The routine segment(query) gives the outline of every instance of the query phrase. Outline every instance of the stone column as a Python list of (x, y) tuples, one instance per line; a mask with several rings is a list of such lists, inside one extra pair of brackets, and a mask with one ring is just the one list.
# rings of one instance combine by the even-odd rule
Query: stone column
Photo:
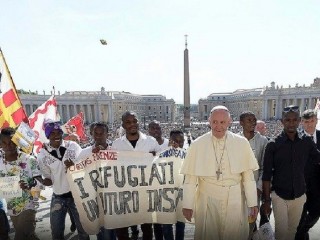
[(108, 105), (108, 120), (110, 124), (113, 124), (114, 120), (113, 117), (113, 113), (111, 103), (111, 101)]
[(67, 117), (66, 121), (67, 121), (71, 118), (70, 115), (70, 105), (66, 105), (67, 107)]
[(189, 62), (188, 58), (187, 39), (187, 35), (185, 35), (186, 39), (185, 46), (186, 47), (184, 51), (184, 128), (190, 128), (190, 95), (189, 76)]
[(275, 112), (276, 110), (275, 117), (276, 119), (280, 119), (281, 117), (282, 102), (280, 98), (278, 97), (276, 101), (276, 108)]
[(66, 114), (67, 110), (66, 108), (68, 107), (64, 104), (62, 106), (62, 115), (61, 115), (63, 123), (64, 121), (65, 123), (67, 121), (66, 117), (67, 118)]
[(301, 98), (301, 109), (303, 112), (306, 108), (306, 105), (305, 98)]
[(101, 105), (102, 104), (98, 103), (96, 117), (97, 115), (97, 121), (102, 121), (101, 116)]
[(268, 99), (265, 99), (263, 102), (263, 112), (262, 117), (263, 115), (263, 120), (264, 120), (268, 119)]
[(84, 117), (86, 122), (90, 122), (89, 111), (88, 105), (83, 105), (83, 111)]
[(312, 100), (311, 96), (308, 100), (308, 109), (311, 109), (311, 104)]

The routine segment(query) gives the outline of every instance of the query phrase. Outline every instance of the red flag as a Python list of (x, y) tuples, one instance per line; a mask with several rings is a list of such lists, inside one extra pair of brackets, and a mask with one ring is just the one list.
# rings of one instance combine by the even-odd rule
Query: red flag
[(83, 112), (80, 112), (75, 116), (70, 119), (67, 123), (62, 126), (63, 131), (67, 134), (75, 133), (76, 134), (79, 136), (81, 142), (86, 141), (87, 139), (85, 132), (83, 114)]
[(55, 121), (59, 121), (60, 117), (57, 111), (57, 104), (55, 99), (52, 95), (48, 100), (39, 107), (37, 108), (35, 112), (30, 115), (29, 120), (29, 124), (31, 129), (35, 132), (37, 136), (34, 144), (34, 148), (33, 150), (34, 154), (40, 153), (39, 152), (42, 147), (43, 143), (47, 142), (48, 140), (45, 135), (44, 130), (43, 124), (45, 120), (50, 119)]
[(9, 127), (15, 127), (19, 125), (22, 121), (27, 123), (28, 119), (26, 114), (23, 108), (20, 100), (18, 95), (9, 70), (2, 52), (0, 48), (0, 128)]

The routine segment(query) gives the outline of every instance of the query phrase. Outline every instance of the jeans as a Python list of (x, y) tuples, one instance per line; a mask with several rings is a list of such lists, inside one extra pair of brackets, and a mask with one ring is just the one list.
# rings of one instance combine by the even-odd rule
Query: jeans
[(155, 223), (154, 225), (153, 223), (153, 228), (155, 239), (156, 240), (163, 240), (163, 233), (162, 224), (159, 224)]
[[(173, 231), (173, 225), (171, 224), (163, 224), (163, 235), (165, 240), (174, 240)], [(178, 221), (176, 224), (176, 234), (175, 239), (178, 240), (183, 240), (184, 238), (185, 223), (183, 222)]]
[(71, 194), (71, 192), (62, 195), (58, 195), (54, 193), (53, 192), (51, 203), (50, 216), (50, 220), (52, 235), (52, 239), (55, 240), (64, 240), (65, 221), (68, 210), (72, 215), (73, 217), (74, 218), (78, 233), (78, 238), (81, 240), (88, 240), (89, 238), (88, 234), (85, 232), (80, 222), (79, 217), (78, 211), (77, 211), (74, 200)]
[(114, 230), (105, 229), (104, 227), (101, 227), (99, 233), (95, 236), (97, 236), (97, 240), (116, 240), (116, 235)]

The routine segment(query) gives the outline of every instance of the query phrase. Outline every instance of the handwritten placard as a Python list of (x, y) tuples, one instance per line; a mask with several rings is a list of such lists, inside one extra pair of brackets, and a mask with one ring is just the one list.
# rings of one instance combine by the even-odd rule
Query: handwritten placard
[(182, 204), (183, 194), (182, 187), (183, 176), (179, 173), (182, 162), (185, 156), (185, 150), (169, 149), (158, 157), (154, 157), (150, 154), (135, 152), (126, 152), (104, 151), (95, 154), (72, 167), (68, 172), (68, 180), (80, 217), (82, 225), (88, 234), (96, 234), (101, 226), (110, 229), (125, 227), (145, 223), (157, 223), (166, 224), (175, 223), (178, 221), (184, 221), (182, 214)]
[(22, 195), (22, 189), (21, 189), (19, 184), (20, 178), (19, 176), (11, 176), (7, 177), (0, 177), (0, 198), (4, 198), (4, 199), (8, 200), (15, 197), (21, 197)]

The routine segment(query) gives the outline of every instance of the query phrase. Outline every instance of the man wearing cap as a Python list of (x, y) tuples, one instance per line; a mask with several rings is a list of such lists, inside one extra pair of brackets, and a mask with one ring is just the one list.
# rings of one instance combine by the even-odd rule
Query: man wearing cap
[(258, 212), (256, 183), (254, 177), (253, 171), (257, 170), (259, 166), (253, 152), (247, 139), (227, 130), (232, 123), (229, 110), (224, 106), (216, 106), (211, 111), (209, 121), (212, 130), (198, 138), (191, 144), (181, 169), (181, 173), (186, 175), (183, 187), (184, 194), (183, 203), (183, 213), (187, 220), (191, 221), (192, 216), (194, 215), (195, 225), (195, 239), (207, 239), (224, 240), (247, 239), (249, 234), (249, 229), (248, 218), (255, 220)]
[(294, 239), (306, 198), (305, 176), (304, 171), (307, 161), (311, 161), (318, 165), (320, 158), (320, 153), (317, 149), (315, 143), (307, 135), (299, 136), (297, 131), (300, 121), (300, 114), (298, 106), (291, 105), (283, 109), (282, 116), (283, 131), (274, 139), (270, 140), (267, 145), (265, 151), (263, 173), (262, 179), (263, 183), (263, 191), (262, 208), (265, 214), (270, 214), (272, 204), (275, 221), (275, 238), (278, 240)]
[[(307, 197), (306, 202), (304, 205), (302, 214), (296, 235), (296, 239), (306, 240), (309, 239), (309, 230), (316, 224), (319, 219), (320, 215), (320, 166), (317, 164), (312, 164), (310, 161), (306, 166), (305, 170), (307, 187), (306, 194)], [(303, 134), (310, 137), (315, 142), (318, 149), (320, 149), (320, 131), (315, 129), (318, 121), (317, 116), (317, 112), (312, 109), (306, 109), (302, 114), (302, 118), (301, 122), (303, 127)]]
[(71, 161), (75, 162), (77, 158), (81, 159), (83, 158), (79, 156), (82, 149), (76, 142), (63, 140), (62, 137), (63, 133), (60, 122), (53, 122), (52, 121), (44, 123), (45, 135), (49, 140), (49, 144), (44, 144), (38, 155), (38, 159), (41, 172), (44, 178), (42, 181), (43, 186), (53, 186), (53, 191), (50, 209), (50, 220), (52, 235), (52, 239), (64, 239), (65, 219), (68, 211), (71, 213), (74, 219), (78, 233), (78, 238), (82, 240), (85, 239), (89, 239), (89, 237), (84, 231), (79, 219), (79, 215), (75, 205), (75, 203), (70, 190), (66, 175), (66, 165), (70, 166)]

